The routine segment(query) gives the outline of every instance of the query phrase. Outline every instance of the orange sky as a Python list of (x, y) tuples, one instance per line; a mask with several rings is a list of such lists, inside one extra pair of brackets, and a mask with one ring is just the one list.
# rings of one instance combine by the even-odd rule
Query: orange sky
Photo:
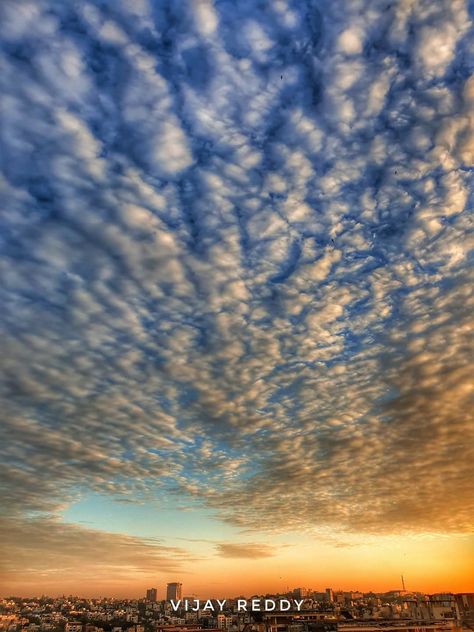
[(404, 574), (407, 589), (426, 593), (443, 592), (474, 592), (474, 553), (473, 538), (464, 536), (368, 537), (364, 543), (364, 538), (347, 538), (338, 546), (303, 535), (297, 536), (292, 534), (291, 538), (279, 538), (274, 543), (275, 555), (259, 559), (227, 559), (214, 556), (209, 543), (190, 543), (187, 548), (189, 554), (202, 557), (197, 561), (183, 565), (179, 571), (166, 573), (149, 571), (140, 573), (133, 569), (121, 568), (102, 577), (92, 566), (77, 560), (75, 567), (63, 574), (52, 569), (41, 574), (18, 574), (10, 579), (2, 590), (3, 594), (37, 595), (42, 593), (54, 595), (67, 593), (90, 596), (142, 597), (147, 587), (156, 586), (160, 598), (164, 598), (165, 584), (171, 581), (182, 581), (185, 594), (202, 598), (284, 592), (300, 585), (321, 591), (327, 588), (381, 592), (401, 588), (400, 574)]

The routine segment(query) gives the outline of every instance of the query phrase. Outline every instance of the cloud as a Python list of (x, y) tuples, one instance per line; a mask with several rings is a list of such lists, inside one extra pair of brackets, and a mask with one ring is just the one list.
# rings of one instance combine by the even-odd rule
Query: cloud
[(165, 546), (160, 542), (114, 533), (109, 533), (61, 522), (56, 519), (36, 517), (25, 520), (4, 519), (0, 525), (0, 531), (2, 538), (2, 565), (3, 571), (10, 582), (24, 581), (26, 574), (47, 579), (59, 577), (85, 581), (93, 576), (94, 580), (106, 579), (112, 576), (116, 579), (133, 576), (146, 577), (156, 575), (157, 571), (175, 572), (192, 559), (185, 551), (177, 547)]
[[(8, 529), (49, 531), (96, 546), (101, 534), (57, 523), (65, 505), (90, 492), (159, 504), (163, 497), (196, 501), (231, 523), (252, 531), (340, 529), (347, 532), (470, 531), (474, 514), (471, 393), (473, 296), (470, 272), (473, 138), (473, 83), (469, 62), (472, 27), (464, 1), (417, 2), (278, 2), (271, 6), (231, 2), (101, 3), (4, 2), (0, 8), (2, 107), (1, 215), (1, 328), (2, 488)], [(110, 537), (112, 551), (134, 550), (130, 564), (141, 565), (146, 545)], [(221, 556), (248, 550), (224, 543), (218, 546)], [(40, 556), (44, 544), (30, 534)], [(14, 534), (11, 551), (23, 547)]]
[(274, 548), (268, 545), (255, 543), (220, 543), (216, 545), (216, 550), (218, 555), (225, 558), (250, 559), (258, 559), (270, 557), (275, 554)]

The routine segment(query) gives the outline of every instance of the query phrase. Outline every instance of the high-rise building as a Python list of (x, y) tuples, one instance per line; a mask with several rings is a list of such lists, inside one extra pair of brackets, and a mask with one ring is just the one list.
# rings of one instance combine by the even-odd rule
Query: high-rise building
[(182, 598), (182, 584), (180, 583), (175, 582), (171, 583), (167, 583), (167, 600), (174, 600), (174, 601), (178, 600)]
[(156, 602), (157, 600), (157, 589), (155, 588), (151, 588), (146, 590), (146, 599), (147, 601)]
[(334, 602), (334, 594), (332, 589), (330, 588), (326, 588), (325, 592), (326, 596), (326, 601), (332, 603)]

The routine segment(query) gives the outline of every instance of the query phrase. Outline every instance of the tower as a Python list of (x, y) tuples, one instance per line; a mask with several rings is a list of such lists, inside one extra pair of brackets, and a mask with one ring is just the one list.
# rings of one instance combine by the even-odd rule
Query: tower
[(166, 597), (168, 601), (171, 600), (175, 601), (181, 599), (182, 597), (182, 584), (180, 583), (175, 582), (171, 583), (168, 583), (167, 586), (167, 597)]
[(155, 588), (151, 588), (146, 590), (146, 599), (147, 601), (156, 602), (157, 600), (157, 589)]

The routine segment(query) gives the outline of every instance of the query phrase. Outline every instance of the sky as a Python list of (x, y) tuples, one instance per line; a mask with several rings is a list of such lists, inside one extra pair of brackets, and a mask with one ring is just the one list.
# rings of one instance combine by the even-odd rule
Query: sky
[(153, 585), (162, 599), (166, 582), (181, 581), (185, 592), (205, 598), (286, 590), (298, 586), (385, 590), (400, 588), (402, 573), (410, 591), (474, 591), (474, 482), (472, 231), (474, 144), (474, 4), (459, 0), (3, 0), (0, 4), (0, 197), (1, 527), (1, 595), (71, 594), (137, 597)]

